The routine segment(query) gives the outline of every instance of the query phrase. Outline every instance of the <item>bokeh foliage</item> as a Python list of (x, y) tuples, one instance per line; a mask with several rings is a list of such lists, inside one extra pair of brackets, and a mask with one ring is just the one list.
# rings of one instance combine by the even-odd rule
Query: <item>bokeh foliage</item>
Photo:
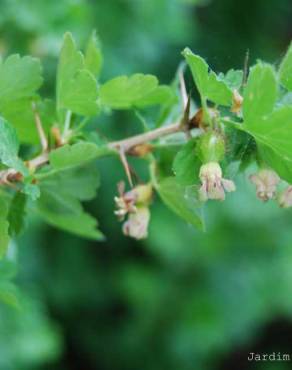
[[(103, 159), (98, 164), (102, 180), (98, 199), (86, 207), (98, 217), (108, 239), (103, 243), (87, 242), (44, 226), (32, 217), (27, 230), (17, 241), (7, 261), (1, 262), (1, 294), (17, 308), (1, 305), (0, 336), (0, 368), (4, 370), (29, 369), (138, 369), (219, 369), (221, 361), (234, 351), (247, 351), (261, 338), (263, 327), (279, 317), (290, 322), (292, 310), (291, 289), (292, 240), (291, 229), (292, 215), (290, 211), (282, 211), (273, 206), (259, 203), (245, 177), (238, 178), (238, 191), (223, 204), (210, 204), (207, 208), (208, 218), (207, 233), (195, 232), (157, 202), (152, 211), (150, 238), (142, 243), (130, 241), (121, 235), (120, 227), (112, 213), (116, 183), (125, 175), (116, 159)], [(163, 82), (169, 82), (175, 73), (181, 52), (186, 45), (206, 57), (212, 68), (226, 71), (232, 66), (242, 67), (245, 53), (249, 47), (252, 61), (259, 57), (275, 63), (287, 47), (292, 33), (290, 22), (292, 11), (290, 1), (256, 1), (235, 2), (231, 0), (198, 1), (162, 0), (35, 1), (1, 0), (0, 7), (1, 51), (4, 56), (12, 52), (29, 53), (45, 59), (46, 93), (53, 93), (57, 57), (64, 32), (70, 29), (82, 46), (94, 27), (102, 41), (106, 63), (104, 77), (140, 72), (157, 74)], [(135, 116), (124, 113), (105, 118), (100, 127), (111, 127), (113, 138), (126, 132), (132, 133), (139, 122)], [(11, 278), (15, 272), (9, 261), (16, 261), (19, 269), (16, 278), (20, 291), (14, 292), (18, 297), (18, 302), (11, 302)], [(265, 351), (290, 351), (288, 342), (274, 341)]]

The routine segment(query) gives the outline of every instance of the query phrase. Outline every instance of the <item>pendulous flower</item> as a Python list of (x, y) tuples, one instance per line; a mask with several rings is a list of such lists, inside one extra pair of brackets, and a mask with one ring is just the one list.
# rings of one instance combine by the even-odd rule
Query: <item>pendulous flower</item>
[(280, 207), (287, 208), (292, 207), (292, 186), (290, 185), (279, 195), (278, 200), (278, 202), (280, 206)]
[(199, 176), (202, 184), (199, 190), (199, 196), (201, 201), (207, 201), (208, 199), (219, 200), (225, 200), (225, 191), (230, 192), (235, 191), (236, 189), (234, 182), (230, 180), (224, 179), (222, 176), (222, 170), (220, 166), (217, 162), (210, 162), (201, 166)]
[(127, 192), (125, 192), (125, 185), (123, 181), (118, 184), (118, 188), (119, 196), (114, 197), (114, 200), (118, 209), (115, 212), (119, 219), (123, 220), (128, 213), (135, 213), (137, 204), (148, 204), (152, 197), (152, 188), (151, 184), (147, 184), (139, 185)]
[(126, 222), (124, 222), (122, 230), (123, 230), (124, 235), (129, 236), (138, 240), (146, 238), (148, 235), (148, 227), (150, 219), (150, 212), (148, 207), (142, 207), (144, 206), (140, 207), (137, 207), (136, 211), (132, 213), (130, 213)]
[(118, 209), (114, 212), (121, 222), (126, 218), (127, 218), (123, 225), (123, 233), (128, 236), (132, 237), (136, 239), (142, 239), (147, 237), (148, 226), (150, 218), (149, 204), (150, 204), (152, 197), (152, 184), (147, 184), (139, 185), (127, 192), (124, 192), (125, 187), (124, 183), (119, 183), (118, 186), (119, 196), (114, 198), (117, 208)]
[(276, 194), (278, 183), (279, 185), (280, 179), (280, 178), (275, 171), (268, 169), (263, 169), (258, 172), (259, 173), (254, 174), (249, 177), (250, 181), (256, 186), (256, 191), (257, 197), (263, 201), (267, 201), (274, 198)]

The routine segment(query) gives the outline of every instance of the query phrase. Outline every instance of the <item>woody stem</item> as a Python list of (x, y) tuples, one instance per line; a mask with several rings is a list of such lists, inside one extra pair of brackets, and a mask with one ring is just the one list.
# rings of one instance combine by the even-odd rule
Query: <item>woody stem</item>
[[(185, 131), (185, 129), (180, 123), (176, 123), (164, 127), (158, 128), (148, 132), (141, 134), (136, 135), (125, 139), (111, 142), (106, 145), (108, 151), (105, 151), (104, 156), (115, 153), (120, 153), (121, 149), (125, 154), (132, 148), (138, 145), (146, 143), (161, 137), (173, 134), (173, 133)], [(30, 168), (36, 169), (48, 163), (49, 163), (49, 152), (45, 152), (27, 162), (27, 166)], [(12, 169), (8, 169), (6, 170), (0, 171), (0, 184), (5, 184), (11, 181), (19, 181), (19, 174), (16, 170)]]

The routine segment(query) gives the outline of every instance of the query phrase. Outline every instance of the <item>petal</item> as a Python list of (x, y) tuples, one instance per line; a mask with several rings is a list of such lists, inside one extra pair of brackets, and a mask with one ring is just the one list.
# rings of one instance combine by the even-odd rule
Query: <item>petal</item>
[(208, 196), (209, 199), (218, 200), (223, 200), (225, 199), (225, 195), (223, 185), (222, 187), (221, 182), (213, 182), (215, 183), (211, 183), (209, 187)]
[(136, 213), (134, 213), (130, 214), (128, 220), (124, 223), (123, 228), (123, 233), (128, 236), (132, 237), (138, 240), (146, 238), (148, 234), (148, 226), (150, 218), (150, 212), (148, 208), (146, 207), (140, 207), (142, 208), (138, 208)]

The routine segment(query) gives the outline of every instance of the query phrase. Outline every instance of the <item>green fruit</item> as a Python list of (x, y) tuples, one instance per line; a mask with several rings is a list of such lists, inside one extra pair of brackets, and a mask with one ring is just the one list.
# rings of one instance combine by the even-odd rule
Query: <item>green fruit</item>
[(220, 162), (223, 158), (225, 154), (225, 143), (223, 137), (219, 134), (213, 131), (210, 131), (205, 133), (200, 137), (198, 145), (199, 155), (200, 158), (203, 163), (214, 162)]

